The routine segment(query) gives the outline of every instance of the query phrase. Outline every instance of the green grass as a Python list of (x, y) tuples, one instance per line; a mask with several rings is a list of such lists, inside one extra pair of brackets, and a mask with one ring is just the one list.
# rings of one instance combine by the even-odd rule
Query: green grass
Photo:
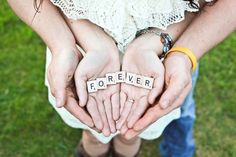
[[(38, 36), (33, 32), (15, 16), (4, 1), (0, 6), (0, 157), (68, 157), (73, 155), (73, 150), (81, 136), (81, 130), (73, 129), (65, 125), (49, 104), (47, 100), (47, 90), (44, 83), (45, 46)], [(235, 58), (236, 54), (236, 33), (234, 33), (202, 59), (200, 66), (200, 76), (198, 80), (195, 97), (197, 104), (197, 119), (195, 127), (195, 137), (197, 146), (196, 153), (196, 157), (236, 157), (236, 101), (235, 97), (236, 89), (236, 62)], [(156, 147), (160, 140), (154, 141), (145, 141), (142, 153), (142, 157), (157, 156), (157, 151)]]

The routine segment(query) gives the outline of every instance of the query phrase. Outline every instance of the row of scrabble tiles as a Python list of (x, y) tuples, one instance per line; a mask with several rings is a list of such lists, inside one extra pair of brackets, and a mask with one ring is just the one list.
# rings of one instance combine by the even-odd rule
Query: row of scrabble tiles
[(130, 85), (135, 85), (133, 86), (141, 87), (147, 89), (152, 89), (154, 79), (149, 77), (138, 75), (136, 74), (123, 71), (118, 72), (105, 74), (107, 75), (103, 78), (98, 78), (95, 80), (93, 80), (87, 81), (87, 89), (89, 93), (92, 93), (97, 91), (101, 89), (106, 89), (108, 85), (113, 85), (119, 83), (126, 83)]

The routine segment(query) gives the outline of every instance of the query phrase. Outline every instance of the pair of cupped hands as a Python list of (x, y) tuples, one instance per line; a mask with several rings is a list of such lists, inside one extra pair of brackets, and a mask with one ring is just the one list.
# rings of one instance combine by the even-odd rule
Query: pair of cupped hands
[[(158, 36), (151, 34), (144, 34), (130, 43), (125, 52), (121, 64), (118, 49), (114, 41), (105, 42), (89, 49), (85, 48), (86, 54), (84, 57), (79, 50), (75, 46), (70, 49), (63, 50), (59, 53), (53, 53), (51, 62), (48, 69), (48, 79), (51, 89), (52, 94), (56, 99), (56, 106), (65, 108), (74, 116), (80, 120), (84, 124), (98, 132), (102, 132), (104, 136), (108, 136), (112, 133), (116, 133), (118, 131), (125, 136), (125, 138), (130, 139), (139, 134), (150, 125), (161, 117), (165, 115), (181, 105), (191, 88), (191, 63), (188, 57), (181, 53), (175, 52), (171, 53), (162, 63), (158, 56), (162, 51), (162, 46)], [(120, 70), (154, 78), (153, 88), (150, 90), (123, 83), (120, 84), (110, 85), (105, 89), (92, 93), (88, 93), (86, 82), (94, 79), (103, 77), (108, 73), (122, 71)], [(133, 102), (128, 100), (134, 100)]]

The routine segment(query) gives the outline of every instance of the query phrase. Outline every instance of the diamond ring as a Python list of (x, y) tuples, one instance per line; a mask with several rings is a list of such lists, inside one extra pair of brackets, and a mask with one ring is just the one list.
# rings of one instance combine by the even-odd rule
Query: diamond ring
[(134, 103), (134, 100), (132, 99), (128, 99), (128, 102), (133, 103)]

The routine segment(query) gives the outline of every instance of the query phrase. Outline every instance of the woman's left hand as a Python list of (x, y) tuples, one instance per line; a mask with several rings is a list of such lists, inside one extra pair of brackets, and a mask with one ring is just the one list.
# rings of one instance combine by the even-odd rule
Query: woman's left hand
[[(121, 104), (121, 114), (120, 118), (117, 122), (116, 128), (121, 131), (121, 134), (124, 134), (128, 129), (133, 127), (149, 106), (149, 105), (153, 103), (160, 93), (162, 92), (164, 83), (164, 67), (162, 63), (158, 57), (157, 53), (153, 47), (151, 42), (144, 45), (138, 43), (146, 43), (141, 36), (133, 42), (131, 46), (127, 49), (123, 59), (122, 71), (124, 71), (140, 75), (141, 77), (144, 76), (153, 78), (154, 80), (152, 89), (146, 89), (142, 87), (139, 87), (125, 83), (121, 84), (120, 102)], [(154, 45), (156, 45), (156, 41), (152, 40)], [(134, 78), (133, 81), (137, 81)], [(133, 102), (130, 101), (133, 100)]]
[(154, 106), (149, 108), (141, 119), (138, 120), (135, 124), (133, 128), (126, 132), (125, 136), (128, 140), (136, 136), (153, 123), (163, 116), (167, 114), (173, 110), (178, 107), (183, 103), (185, 99), (192, 87), (191, 70), (192, 65), (190, 59), (185, 54), (177, 52), (173, 52), (165, 59), (164, 63), (165, 69), (165, 81), (166, 89), (162, 95), (161, 96), (160, 100), (156, 102)]

